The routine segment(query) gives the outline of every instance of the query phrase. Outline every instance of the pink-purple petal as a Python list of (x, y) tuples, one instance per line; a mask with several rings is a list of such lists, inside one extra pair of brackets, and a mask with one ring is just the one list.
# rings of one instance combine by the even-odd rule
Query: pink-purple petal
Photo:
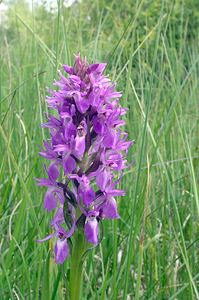
[(54, 163), (53, 163), (49, 166), (48, 171), (48, 175), (51, 181), (57, 181), (55, 180), (59, 177), (60, 173), (58, 168), (56, 164)]
[(54, 209), (55, 207), (56, 209), (57, 204), (57, 200), (54, 194), (53, 190), (50, 189), (49, 188), (45, 194), (44, 199), (44, 206), (46, 210), (50, 211)]
[(54, 233), (52, 234), (51, 234), (42, 239), (38, 239), (37, 242), (41, 243), (47, 241), (56, 236), (56, 234)]
[(75, 153), (78, 158), (82, 158), (83, 154), (84, 154), (86, 145), (85, 142), (85, 136), (79, 137), (78, 135), (75, 139)]
[(56, 224), (62, 224), (64, 221), (63, 208), (58, 208), (58, 209), (55, 215), (51, 221), (51, 226), (55, 225)]
[(85, 224), (84, 229), (85, 234), (87, 241), (95, 245), (99, 244), (98, 243), (98, 236), (99, 232), (98, 223), (97, 219), (94, 217), (95, 218), (90, 217), (92, 218), (88, 218)]
[(109, 197), (106, 201), (104, 205), (103, 206), (102, 211), (103, 209), (103, 216), (106, 218), (111, 219), (115, 219), (119, 218), (119, 215), (117, 209), (117, 205), (116, 201), (113, 197)]
[(67, 239), (58, 239), (56, 243), (54, 251), (55, 251), (55, 259), (56, 263), (61, 264), (63, 264), (67, 257), (68, 257), (69, 253), (69, 249), (67, 241)]
[(99, 187), (102, 190), (100, 191), (105, 191), (107, 185), (111, 178), (110, 176), (110, 172), (106, 171), (108, 170), (103, 170), (103, 171), (99, 173), (96, 177), (96, 182)]
[(76, 164), (75, 159), (70, 156), (68, 158), (63, 160), (63, 166), (65, 174), (69, 174), (73, 172), (75, 170), (76, 166)]

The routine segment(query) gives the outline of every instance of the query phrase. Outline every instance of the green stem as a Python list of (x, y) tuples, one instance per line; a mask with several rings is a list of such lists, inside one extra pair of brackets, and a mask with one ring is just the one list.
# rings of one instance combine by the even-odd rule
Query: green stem
[(81, 296), (82, 278), (82, 273), (83, 265), (82, 256), (85, 250), (85, 241), (84, 236), (82, 230), (78, 230), (75, 234), (73, 244), (72, 254), (71, 261), (69, 288), (70, 294), (70, 300), (79, 300)]

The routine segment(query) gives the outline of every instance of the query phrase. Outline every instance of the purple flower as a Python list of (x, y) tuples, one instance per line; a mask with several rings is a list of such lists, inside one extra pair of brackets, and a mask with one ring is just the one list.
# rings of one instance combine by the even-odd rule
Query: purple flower
[(69, 249), (67, 239), (67, 235), (64, 229), (55, 225), (56, 231), (55, 233), (49, 235), (43, 239), (41, 240), (37, 240), (37, 242), (43, 242), (48, 240), (54, 237), (57, 237), (57, 240), (55, 246), (55, 259), (56, 263), (58, 263), (63, 264), (66, 258), (68, 257), (69, 253)]
[(127, 167), (126, 155), (131, 142), (127, 140), (128, 134), (121, 129), (125, 124), (123, 117), (127, 110), (121, 107), (119, 100), (122, 94), (115, 90), (115, 85), (103, 73), (107, 64), (94, 64), (90, 65), (77, 54), (74, 67), (63, 65), (63, 69), (69, 75), (66, 77), (59, 71), (60, 80), (53, 83), (59, 90), (49, 90), (50, 95), (46, 100), (50, 109), (55, 111), (55, 114), (47, 116), (47, 122), (41, 125), (50, 131), (50, 139), (44, 142), (44, 149), (38, 153), (51, 162), (47, 170), (47, 178), (37, 179), (39, 185), (48, 187), (44, 197), (44, 206), (47, 211), (56, 211), (51, 223), (54, 232), (38, 242), (46, 241), (51, 238), (56, 238), (55, 251), (55, 261), (62, 264), (70, 253), (68, 242), (80, 227), (84, 228), (85, 239), (96, 246), (99, 242), (99, 227), (103, 219), (114, 219), (119, 217), (116, 200), (116, 196), (124, 196), (124, 191), (117, 188), (122, 176), (123, 169)]

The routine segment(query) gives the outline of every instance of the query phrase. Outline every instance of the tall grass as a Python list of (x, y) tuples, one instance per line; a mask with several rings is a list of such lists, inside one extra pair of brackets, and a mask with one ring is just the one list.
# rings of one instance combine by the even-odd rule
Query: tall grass
[(61, 63), (72, 63), (74, 53), (80, 52), (87, 57), (89, 61), (108, 61), (107, 71), (112, 79), (117, 81), (119, 90), (123, 91), (122, 103), (129, 108), (126, 120), (126, 128), (135, 143), (129, 154), (129, 168), (125, 170), (122, 186), (127, 192), (126, 197), (118, 200), (121, 219), (113, 222), (104, 222), (104, 238), (99, 247), (90, 252), (84, 266), (84, 274), (83, 299), (199, 299), (198, 283), (199, 277), (198, 262), (199, 230), (198, 163), (199, 106), (198, 105), (199, 79), (198, 28), (193, 14), (188, 12), (197, 8), (197, 1), (187, 1), (174, 4), (170, 1), (114, 1), (85, 1), (66, 10), (58, 0), (58, 13), (53, 15), (40, 8), (33, 8), (32, 12), (25, 11), (24, 5), (11, 6), (9, 17), (10, 27), (1, 30), (0, 102), (1, 121), (0, 126), (0, 212), (1, 218), (0, 299), (63, 299), (67, 293), (69, 260), (62, 266), (55, 266), (52, 255), (53, 244), (49, 243), (38, 245), (35, 240), (48, 234), (50, 220), (43, 208), (43, 190), (35, 185), (34, 178), (44, 176), (43, 161), (38, 154), (42, 140), (48, 136), (47, 132), (39, 127), (44, 120), (47, 109), (45, 102), (46, 86), (51, 86), (57, 70), (61, 68)]

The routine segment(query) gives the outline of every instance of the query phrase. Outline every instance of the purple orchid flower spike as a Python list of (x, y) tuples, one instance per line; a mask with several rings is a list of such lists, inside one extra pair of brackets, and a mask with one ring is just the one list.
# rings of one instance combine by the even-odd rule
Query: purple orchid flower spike
[(41, 126), (50, 130), (50, 139), (44, 142), (44, 149), (40, 151), (40, 155), (51, 162), (47, 170), (47, 178), (37, 179), (38, 185), (47, 187), (44, 199), (44, 206), (47, 211), (54, 211), (54, 216), (50, 224), (54, 231), (39, 243), (55, 237), (56, 241), (54, 250), (56, 263), (63, 264), (71, 252), (76, 253), (74, 240), (79, 232), (84, 235), (88, 246), (92, 243), (95, 247), (100, 242), (100, 225), (103, 219), (114, 219), (119, 218), (116, 196), (124, 196), (125, 192), (117, 188), (122, 176), (122, 172), (127, 166), (126, 154), (132, 142), (127, 140), (128, 134), (121, 129), (125, 124), (123, 117), (127, 110), (121, 107), (119, 100), (122, 94), (115, 90), (115, 85), (103, 74), (107, 64), (94, 63), (90, 65), (78, 54), (75, 58), (74, 66), (63, 65), (64, 72), (68, 74), (67, 78), (59, 71), (60, 80), (53, 83), (59, 90), (49, 90), (50, 95), (46, 100), (50, 109), (55, 111), (57, 115), (49, 115), (46, 122)]

